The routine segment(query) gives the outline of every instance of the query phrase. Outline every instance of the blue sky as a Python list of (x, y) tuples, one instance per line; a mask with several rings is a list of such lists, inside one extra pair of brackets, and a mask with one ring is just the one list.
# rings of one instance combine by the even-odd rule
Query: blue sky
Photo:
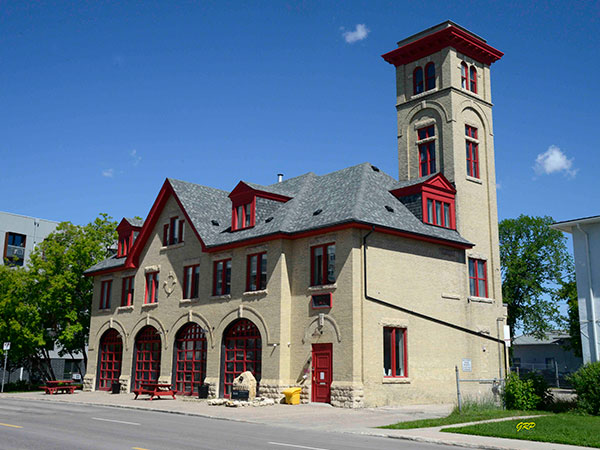
[[(146, 216), (166, 176), (230, 190), (242, 179), (262, 184), (274, 183), (280, 171), (288, 178), (310, 171), (323, 174), (368, 160), (396, 178), (397, 162), (394, 69), (379, 56), (395, 47), (397, 41), (449, 18), (480, 35), (506, 55), (492, 66), (496, 163), (500, 219), (524, 214), (553, 216), (557, 220), (600, 214), (598, 171), (600, 165), (599, 114), (600, 91), (598, 87), (600, 14), (599, 2), (410, 2), (406, 1), (328, 2), (305, 1), (235, 2), (9, 2), (0, 0), (0, 189), (3, 193), (0, 210), (83, 224), (105, 211), (117, 219), (126, 216)], [(347, 42), (343, 33), (357, 31), (354, 42)]]

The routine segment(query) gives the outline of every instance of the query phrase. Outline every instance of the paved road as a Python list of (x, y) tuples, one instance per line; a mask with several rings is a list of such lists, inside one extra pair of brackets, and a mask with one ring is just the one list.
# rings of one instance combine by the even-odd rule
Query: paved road
[(456, 448), (386, 438), (314, 431), (300, 431), (296, 429), (156, 412), (107, 407), (6, 399), (0, 399), (0, 450), (25, 449), (53, 450), (78, 449), (131, 449), (152, 450), (175, 449), (232, 449), (303, 450), (398, 449), (432, 450)]

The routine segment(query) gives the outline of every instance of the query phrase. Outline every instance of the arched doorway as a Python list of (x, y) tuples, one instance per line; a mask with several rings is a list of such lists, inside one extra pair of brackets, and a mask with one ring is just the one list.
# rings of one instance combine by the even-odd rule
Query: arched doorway
[(175, 348), (175, 386), (177, 393), (185, 395), (198, 395), (198, 389), (204, 382), (206, 370), (206, 354), (207, 346), (205, 332), (197, 323), (189, 323), (181, 328), (176, 337)]
[(157, 382), (160, 374), (161, 340), (159, 335), (155, 328), (151, 326), (146, 326), (137, 334), (135, 342), (134, 363), (134, 389), (139, 389), (142, 382)]
[(98, 390), (110, 390), (114, 382), (118, 385), (121, 372), (122, 352), (122, 339), (118, 332), (114, 329), (110, 329), (103, 334), (100, 342), (99, 363), (98, 376)]
[(250, 371), (254, 376), (258, 382), (261, 378), (261, 360), (262, 346), (260, 333), (255, 324), (246, 319), (239, 319), (234, 322), (225, 330), (223, 338), (224, 353), (223, 382), (223, 394), (225, 398), (230, 398), (232, 383), (235, 378), (245, 371)]

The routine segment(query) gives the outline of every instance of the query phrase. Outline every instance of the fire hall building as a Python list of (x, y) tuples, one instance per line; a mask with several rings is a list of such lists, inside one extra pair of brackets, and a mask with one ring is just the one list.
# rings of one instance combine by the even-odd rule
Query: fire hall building
[[(231, 192), (168, 178), (145, 220), (123, 219), (118, 227), (118, 253), (86, 271), (95, 280), (89, 343), (89, 361), (83, 387), (88, 390), (108, 390), (117, 382), (122, 392), (130, 392), (144, 382), (171, 383), (180, 395), (197, 395), (203, 385), (211, 397), (230, 397), (233, 379), (248, 369), (258, 380), (258, 395), (279, 398), (286, 387), (302, 386), (302, 400), (351, 407), (451, 401), (455, 398), (455, 365), (462, 368), (461, 378), (489, 379), (502, 377), (506, 359), (501, 335), (506, 315), (501, 293), (490, 79), (490, 65), (504, 55), (474, 34), (449, 21), (403, 40), (382, 58), (396, 67), (399, 179), (394, 179), (368, 162), (321, 176), (309, 173), (269, 185), (241, 181)], [(489, 392), (489, 387), (468, 383), (466, 395)]]

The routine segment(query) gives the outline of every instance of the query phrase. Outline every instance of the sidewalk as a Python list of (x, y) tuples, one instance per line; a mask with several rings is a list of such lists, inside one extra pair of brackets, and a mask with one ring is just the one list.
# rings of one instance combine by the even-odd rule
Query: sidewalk
[(443, 433), (439, 430), (450, 426), (403, 430), (379, 429), (375, 427), (406, 421), (447, 416), (454, 405), (416, 405), (392, 407), (353, 409), (334, 408), (327, 404), (277, 405), (258, 407), (243, 407), (233, 408), (222, 406), (209, 406), (205, 400), (182, 397), (176, 399), (134, 400), (134, 394), (123, 394), (113, 395), (106, 392), (77, 392), (71, 395), (47, 395), (42, 392), (18, 393), (13, 394), (7, 393), (0, 395), (0, 401), (4, 398), (98, 405), (135, 409), (151, 410), (176, 414), (194, 415), (211, 418), (281, 426), (290, 428), (361, 434), (473, 448), (546, 450), (550, 449), (565, 450), (587, 448), (566, 445), (488, 437)]

